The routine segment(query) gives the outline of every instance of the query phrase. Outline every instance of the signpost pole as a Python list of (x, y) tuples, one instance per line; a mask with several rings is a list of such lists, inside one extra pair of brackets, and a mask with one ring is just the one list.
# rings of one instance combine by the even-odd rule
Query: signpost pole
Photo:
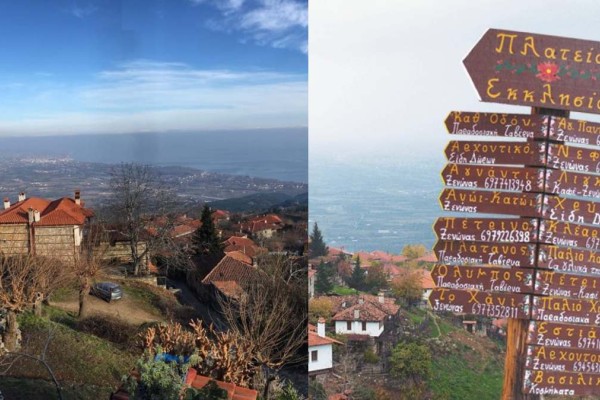
[[(507, 332), (507, 344), (505, 360), (504, 380), (503, 385), (502, 400), (536, 400), (540, 397), (536, 395), (527, 395), (523, 393), (523, 378), (525, 369), (527, 345), (527, 337), (529, 321), (521, 319), (508, 319)], [(532, 107), (532, 115), (548, 115), (569, 118), (569, 111)], [(534, 264), (535, 271), (537, 271), (540, 244), (539, 239), (536, 245)], [(538, 233), (537, 237), (539, 238), (539, 233), (541, 218), (538, 218)], [(545, 173), (544, 176), (544, 192), (546, 192), (545, 187)], [(548, 142), (548, 134), (544, 142)], [(551, 129), (549, 125), (547, 129)]]

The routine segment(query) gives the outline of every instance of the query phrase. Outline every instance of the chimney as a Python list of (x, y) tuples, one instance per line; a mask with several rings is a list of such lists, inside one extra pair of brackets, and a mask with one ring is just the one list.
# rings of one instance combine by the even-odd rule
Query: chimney
[(360, 317), (360, 310), (356, 309), (354, 311), (354, 319), (358, 320)]
[(28, 210), (28, 220), (29, 224), (33, 223), (34, 221), (34, 209), (30, 207)]
[(25, 192), (20, 192), (18, 197), (18, 201), (20, 202), (25, 200), (26, 199), (26, 195)]
[(80, 190), (75, 190), (75, 202), (77, 205), (81, 205)]
[(40, 212), (38, 210), (34, 210), (33, 212), (34, 216), (34, 220), (35, 222), (39, 222), (40, 220)]
[(10, 208), (10, 200), (8, 198), (4, 198), (4, 209), (6, 209)]
[(325, 337), (325, 319), (321, 317), (318, 319), (317, 328), (317, 334), (322, 337)]
[(385, 297), (383, 292), (379, 292), (378, 295), (378, 297), (379, 303), (384, 304), (385, 302)]

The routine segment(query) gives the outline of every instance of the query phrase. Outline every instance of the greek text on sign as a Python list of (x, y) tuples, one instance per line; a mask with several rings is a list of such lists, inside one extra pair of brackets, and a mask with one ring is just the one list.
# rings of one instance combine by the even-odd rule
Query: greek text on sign
[(436, 255), (439, 262), (443, 264), (454, 265), (489, 265), (513, 267), (533, 267), (535, 264), (535, 245), (515, 243), (495, 243), (444, 241), (438, 241), (434, 246), (433, 250)]
[(536, 168), (498, 166), (464, 165), (451, 163), (446, 166), (442, 172), (442, 178), (446, 186), (461, 188), (484, 189), (510, 191), (533, 192), (543, 192), (544, 186), (544, 170)]
[(548, 219), (558, 221), (581, 224), (600, 225), (600, 204), (592, 201), (573, 199), (569, 199), (556, 196), (545, 196), (542, 217)]
[(600, 388), (600, 375), (596, 374), (590, 374), (569, 372), (525, 370), (523, 391), (528, 394), (545, 395), (582, 396), (596, 394)]
[(546, 243), (558, 246), (583, 248), (591, 250), (600, 250), (600, 227), (575, 224), (574, 223), (546, 220), (541, 220), (540, 227), (540, 241)]
[(432, 277), (437, 287), (464, 290), (471, 290), (495, 292), (524, 293), (532, 293), (533, 283), (533, 270), (482, 266), (453, 266), (438, 264), (434, 266), (431, 273)]
[(598, 300), (600, 297), (600, 276), (575, 275), (571, 274), (545, 270), (538, 270), (536, 273), (535, 294), (547, 296), (562, 297), (577, 299), (589, 299)]
[(600, 373), (600, 352), (596, 352), (592, 350), (586, 350), (564, 349), (541, 346), (528, 346), (527, 351), (526, 364), (526, 368), (533, 370), (591, 373), (596, 374)]
[(578, 300), (562, 298), (544, 297), (539, 297), (533, 296), (532, 319), (551, 322), (575, 324), (579, 324), (600, 325), (600, 300)]
[(527, 343), (540, 346), (544, 346), (564, 348), (600, 350), (600, 327), (593, 326), (565, 324), (535, 321), (530, 321), (528, 330)]
[(502, 243), (526, 243), (535, 242), (537, 238), (537, 219), (515, 218), (470, 218), (448, 217), (439, 217), (434, 225), (434, 229), (437, 239), (442, 240), (469, 241), (474, 241)]
[(600, 43), (591, 41), (503, 30), (489, 29), (464, 60), (464, 64), (482, 101), (512, 104), (533, 107), (540, 107), (600, 114)]
[(528, 217), (539, 217), (541, 214), (542, 204), (546, 196), (541, 194), (509, 192), (468, 190), (456, 189), (444, 189), (439, 198), (443, 211), (513, 215)]
[(490, 293), (470, 290), (466, 291), (442, 288), (435, 288), (430, 295), (429, 302), (434, 311), (445, 311), (457, 313), (465, 313), (496, 318), (509, 318), (528, 319), (530, 308), (530, 296), (525, 294), (507, 293)]
[(600, 275), (600, 252), (589, 250), (559, 247), (548, 245), (541, 245), (538, 260), (538, 267), (545, 268), (561, 272), (584, 275)]
[(519, 142), (477, 141), (458, 141), (450, 141), (445, 150), (445, 154), (449, 162), (461, 164), (473, 164), (492, 165), (496, 164), (505, 165), (521, 165), (544, 166), (546, 159), (546, 145), (543, 143)]
[(552, 117), (551, 122), (551, 129), (549, 133), (549, 138), (553, 140), (574, 144), (591, 145), (600, 146), (600, 123), (556, 117)]
[(600, 175), (594, 175), (571, 172), (552, 170), (546, 170), (546, 192), (549, 193), (564, 196), (573, 196), (586, 197), (594, 199), (600, 199)]
[(576, 147), (559, 144), (550, 144), (548, 147), (548, 154), (547, 167), (557, 169), (564, 171), (570, 171), (588, 173), (600, 173), (600, 150)]
[(451, 111), (445, 121), (445, 125), (449, 134), (469, 135), (497, 137), (519, 138), (526, 139), (545, 138), (548, 130), (548, 124), (551, 117), (523, 114), (506, 114)]

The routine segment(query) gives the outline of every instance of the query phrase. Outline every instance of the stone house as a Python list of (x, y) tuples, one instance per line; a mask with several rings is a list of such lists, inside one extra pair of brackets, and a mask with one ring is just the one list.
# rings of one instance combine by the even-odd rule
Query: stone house
[(9, 198), (4, 198), (4, 208), (0, 213), (0, 252), (7, 255), (30, 254), (57, 258), (67, 262), (74, 262), (80, 253), (82, 243), (87, 226), (94, 214), (90, 209), (85, 208), (79, 191), (75, 191), (74, 198), (64, 197), (53, 201), (37, 197), (27, 198), (25, 193), (20, 193), (17, 202), (11, 204)]

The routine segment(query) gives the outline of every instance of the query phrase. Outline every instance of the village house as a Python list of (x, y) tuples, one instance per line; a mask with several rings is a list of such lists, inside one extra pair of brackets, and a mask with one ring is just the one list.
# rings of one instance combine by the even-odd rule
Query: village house
[(385, 297), (382, 292), (378, 296), (368, 295), (340, 296), (328, 296), (327, 298), (332, 302), (334, 315), (332, 319), (335, 324), (335, 333), (351, 335), (359, 340), (361, 336), (379, 337), (384, 331), (386, 321), (390, 321), (397, 317), (401, 306), (396, 305), (394, 299)]
[(229, 298), (239, 298), (243, 292), (243, 287), (248, 283), (259, 278), (260, 272), (254, 267), (244, 262), (238, 260), (226, 254), (221, 260), (202, 281), (201, 296), (205, 299), (216, 301), (219, 295), (223, 295)]
[(267, 214), (267, 215), (255, 217), (241, 224), (241, 231), (248, 233), (259, 239), (267, 239), (272, 237), (275, 233), (283, 228), (284, 224), (280, 217), (274, 214)]
[(94, 215), (92, 210), (85, 208), (79, 191), (75, 191), (74, 199), (65, 197), (53, 201), (36, 197), (27, 198), (25, 193), (19, 193), (18, 201), (12, 204), (9, 198), (4, 198), (4, 208), (0, 213), (0, 252), (7, 255), (30, 254), (56, 258), (68, 262), (73, 262), (78, 258), (86, 229), (89, 222)]
[(237, 251), (242, 253), (253, 259), (257, 256), (268, 252), (267, 249), (259, 246), (252, 240), (244, 236), (231, 236), (226, 240), (222, 242), (224, 254)]
[(309, 376), (313, 376), (330, 372), (333, 367), (333, 344), (342, 344), (342, 343), (326, 336), (325, 331), (325, 320), (320, 317), (316, 326), (309, 324), (308, 336), (309, 354), (309, 364), (308, 366)]

